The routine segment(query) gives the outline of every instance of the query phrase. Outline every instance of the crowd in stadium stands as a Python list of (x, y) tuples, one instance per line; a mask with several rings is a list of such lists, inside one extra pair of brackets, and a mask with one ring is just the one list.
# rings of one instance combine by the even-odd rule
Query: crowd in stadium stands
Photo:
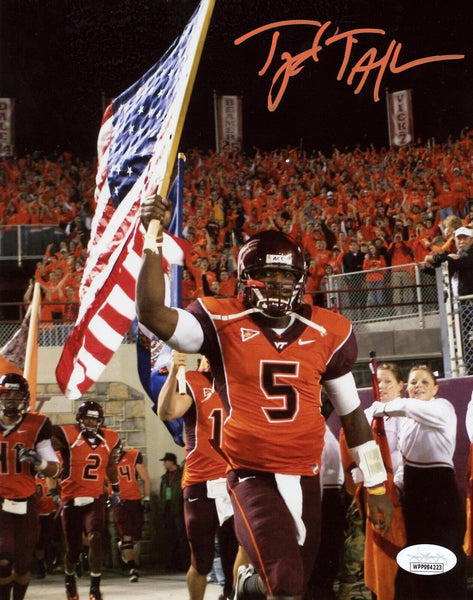
[[(251, 155), (224, 151), (219, 154), (193, 149), (187, 153), (184, 188), (183, 235), (193, 244), (183, 272), (184, 305), (194, 298), (204, 295), (231, 295), (235, 288), (236, 253), (241, 243), (253, 234), (264, 229), (278, 228), (301, 241), (307, 253), (310, 275), (306, 292), (313, 293), (324, 288), (327, 275), (341, 273), (343, 257), (350, 249), (350, 242), (355, 241), (364, 256), (363, 269), (368, 271), (382, 267), (423, 261), (426, 255), (442, 247), (448, 237), (448, 218), (457, 217), (465, 226), (473, 221), (473, 159), (473, 131), (466, 126), (457, 138), (441, 144), (430, 141), (396, 149), (357, 148), (351, 151), (334, 150), (331, 155), (289, 147), (268, 152), (255, 149)], [(51, 224), (61, 232), (61, 237), (47, 248), (44, 258), (37, 266), (35, 278), (40, 283), (49, 306), (45, 320), (74, 318), (76, 302), (93, 212), (95, 164), (65, 153), (54, 159), (42, 157), (4, 158), (0, 170), (0, 226)]]

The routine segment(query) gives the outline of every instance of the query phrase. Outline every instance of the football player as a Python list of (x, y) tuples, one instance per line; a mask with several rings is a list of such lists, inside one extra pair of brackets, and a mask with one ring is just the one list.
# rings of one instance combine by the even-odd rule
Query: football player
[(102, 545), (103, 533), (106, 526), (106, 509), (107, 495), (104, 491), (104, 485), (107, 479), (112, 483), (111, 506), (120, 502), (118, 478), (115, 453), (120, 443), (120, 439), (116, 431), (103, 427), (104, 415), (102, 406), (95, 401), (85, 401), (80, 406), (76, 415), (76, 424), (53, 426), (53, 441), (55, 449), (60, 452), (63, 463), (61, 482), (62, 527), (66, 546), (65, 565), (65, 581), (67, 600), (78, 600), (75, 572), (82, 548), (82, 532), (86, 533), (89, 545), (90, 589), (90, 600), (103, 600), (100, 589), (102, 558)]
[[(120, 538), (118, 544), (122, 560), (129, 573), (129, 582), (136, 583), (139, 579), (139, 572), (137, 567), (134, 546), (141, 538), (144, 525), (144, 512), (151, 512), (151, 502), (150, 498), (151, 488), (151, 480), (141, 452), (136, 448), (129, 447), (125, 449), (121, 441), (115, 456), (120, 490), (121, 502), (112, 507), (113, 518)], [(140, 485), (140, 479), (143, 486), (143, 495)]]
[[(320, 462), (324, 442), (325, 422), (320, 410), (323, 385), (341, 420), (349, 446), (364, 475), (373, 523), (382, 534), (390, 527), (393, 509), (384, 486), (386, 474), (379, 450), (362, 409), (352, 373), (357, 355), (357, 346), (350, 321), (341, 315), (303, 302), (306, 272), (303, 250), (297, 242), (278, 230), (270, 230), (253, 235), (240, 249), (237, 269), (238, 295), (230, 298), (203, 297), (182, 310), (165, 306), (165, 286), (162, 263), (162, 232), (156, 240), (147, 232), (146, 249), (137, 284), (137, 308), (140, 321), (173, 348), (183, 352), (204, 354), (208, 359), (226, 414), (223, 431), (223, 450), (229, 464), (227, 482), (233, 506), (236, 534), (257, 573), (240, 567), (241, 576), (237, 582), (237, 597), (302, 598), (316, 557), (320, 534)], [(141, 218), (146, 230), (151, 220), (157, 220), (166, 225), (170, 220), (171, 203), (156, 194), (142, 202)]]
[(1, 449), (0, 468), (0, 600), (9, 600), (12, 588), (14, 598), (20, 600), (25, 596), (30, 578), (30, 567), (35, 547), (39, 537), (39, 518), (37, 512), (37, 501), (35, 475), (40, 472), (46, 477), (56, 477), (59, 472), (59, 462), (51, 443), (52, 426), (49, 418), (40, 413), (28, 411), (30, 395), (28, 382), (20, 374), (8, 373), (0, 377), (0, 445)]
[(234, 532), (233, 521), (233, 513), (225, 484), (226, 462), (219, 452), (223, 421), (223, 408), (219, 397), (214, 388), (213, 381), (206, 358), (202, 357), (197, 371), (187, 371), (185, 393), (180, 393), (177, 383), (177, 374), (180, 367), (185, 367), (187, 363), (187, 355), (174, 350), (168, 376), (159, 394), (158, 401), (158, 415), (163, 421), (183, 417), (185, 430), (186, 448), (186, 457), (182, 479), (185, 524), (191, 552), (191, 564), (186, 575), (190, 600), (203, 600), (207, 583), (207, 576), (212, 568), (215, 551), (215, 537), (218, 536), (220, 553), (225, 580), (223, 594), (224, 599), (232, 597), (233, 587), (233, 569), (238, 547)]

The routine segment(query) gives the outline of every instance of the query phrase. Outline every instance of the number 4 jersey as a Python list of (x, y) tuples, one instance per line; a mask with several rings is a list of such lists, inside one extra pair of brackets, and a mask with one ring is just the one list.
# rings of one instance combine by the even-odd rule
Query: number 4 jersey
[(324, 443), (325, 421), (320, 411), (322, 382), (342, 376), (352, 370), (357, 354), (356, 343), (350, 322), (341, 315), (318, 307), (303, 305), (299, 319), (295, 318), (287, 329), (278, 334), (257, 315), (242, 314), (244, 308), (238, 298), (220, 299), (205, 297), (195, 302), (188, 308), (200, 322), (204, 331), (204, 343), (200, 351), (209, 359), (217, 390), (227, 411), (223, 432), (223, 449), (232, 468), (259, 470), (287, 474), (310, 475), (318, 472)]

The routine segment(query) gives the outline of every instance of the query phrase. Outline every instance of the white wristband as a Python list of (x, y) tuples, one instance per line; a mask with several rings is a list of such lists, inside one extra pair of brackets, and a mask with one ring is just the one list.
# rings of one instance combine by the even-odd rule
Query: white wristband
[(355, 447), (349, 448), (359, 468), (363, 472), (364, 486), (367, 487), (371, 487), (379, 485), (387, 480), (387, 474), (383, 462), (379, 447), (373, 439)]
[(144, 250), (154, 254), (159, 254), (158, 249), (162, 248), (163, 243), (163, 239), (162, 235), (158, 240), (154, 235), (147, 233), (144, 237)]

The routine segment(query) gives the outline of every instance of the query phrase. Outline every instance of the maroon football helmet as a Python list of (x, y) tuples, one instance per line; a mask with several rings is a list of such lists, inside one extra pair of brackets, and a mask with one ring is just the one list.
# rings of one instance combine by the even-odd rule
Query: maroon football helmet
[[(80, 406), (76, 415), (76, 419), (82, 431), (89, 435), (95, 436), (98, 430), (104, 421), (104, 415), (102, 406), (96, 402), (92, 401), (85, 401)], [(90, 422), (86, 423), (84, 422), (86, 418), (96, 419), (96, 424), (92, 425)]]
[(5, 416), (12, 419), (18, 418), (28, 410), (30, 396), (29, 385), (26, 379), (17, 373), (8, 373), (0, 377), (0, 413)]
[[(296, 240), (277, 230), (269, 230), (257, 234), (251, 237), (240, 250), (238, 258), (238, 291), (241, 295), (246, 306), (261, 309), (264, 315), (273, 318), (279, 318), (300, 307), (305, 287), (306, 277), (306, 268), (303, 250)], [(282, 273), (282, 279), (276, 282), (266, 280), (273, 270)]]

